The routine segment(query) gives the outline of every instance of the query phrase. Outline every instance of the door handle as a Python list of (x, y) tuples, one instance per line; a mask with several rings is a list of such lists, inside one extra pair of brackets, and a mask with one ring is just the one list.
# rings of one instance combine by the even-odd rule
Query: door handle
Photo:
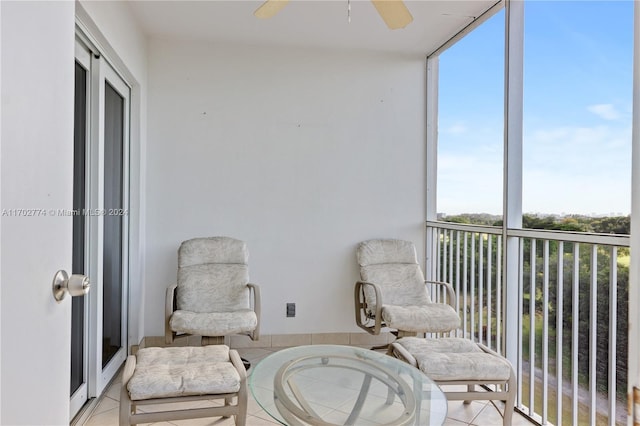
[(68, 292), (72, 296), (82, 296), (90, 291), (90, 285), (89, 279), (87, 276), (79, 274), (73, 274), (69, 277), (68, 273), (63, 270), (58, 270), (54, 276), (52, 286), (53, 296), (58, 303), (62, 301)]

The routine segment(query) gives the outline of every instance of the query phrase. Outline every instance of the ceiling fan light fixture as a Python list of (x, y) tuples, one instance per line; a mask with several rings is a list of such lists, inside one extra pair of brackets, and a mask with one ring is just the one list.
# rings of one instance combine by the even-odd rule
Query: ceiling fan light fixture
[(284, 8), (290, 0), (266, 0), (263, 4), (254, 11), (254, 15), (258, 18), (262, 19), (266, 19), (270, 18), (274, 16)]
[(389, 28), (393, 30), (404, 28), (413, 21), (413, 17), (408, 9), (402, 0), (371, 0), (379, 14)]
[[(377, 11), (387, 26), (391, 30), (404, 28), (413, 21), (413, 17), (408, 9), (402, 0), (371, 0)], [(266, 0), (254, 11), (254, 15), (261, 19), (267, 19), (273, 17), (285, 7), (290, 0)], [(348, 0), (347, 8), (348, 12), (348, 21), (351, 22), (351, 2)]]

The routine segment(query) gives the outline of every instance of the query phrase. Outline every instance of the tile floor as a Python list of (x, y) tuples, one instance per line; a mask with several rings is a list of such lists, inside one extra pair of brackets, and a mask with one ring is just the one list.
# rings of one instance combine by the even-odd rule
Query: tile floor
[[(459, 401), (449, 402), (448, 415), (444, 426), (502, 426), (502, 416), (491, 403), (482, 401), (473, 401), (468, 406)], [(117, 426), (119, 417), (119, 401), (121, 381), (118, 376), (114, 381), (106, 393), (85, 422), (83, 426)], [(249, 391), (247, 426), (269, 426), (279, 424), (268, 415), (255, 401)], [(230, 426), (235, 425), (233, 418), (215, 418), (210, 418), (154, 423), (159, 426)], [(249, 360), (254, 365), (266, 356), (278, 349), (265, 349), (251, 348), (249, 349), (237, 349), (241, 356)], [(513, 419), (512, 426), (530, 426), (533, 424), (516, 412)], [(207, 404), (207, 402), (202, 401), (185, 404), (185, 408), (194, 408), (199, 405)]]

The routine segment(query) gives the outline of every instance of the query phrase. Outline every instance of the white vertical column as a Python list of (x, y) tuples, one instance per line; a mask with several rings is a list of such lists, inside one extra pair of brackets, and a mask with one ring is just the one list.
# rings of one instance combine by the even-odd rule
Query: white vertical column
[(533, 416), (535, 412), (535, 394), (536, 352), (535, 348), (536, 336), (535, 329), (536, 331), (536, 297), (536, 272), (537, 268), (536, 263), (537, 256), (536, 255), (537, 251), (536, 246), (537, 240), (531, 237), (530, 250), (530, 265), (529, 314), (529, 393), (528, 410), (529, 416)]
[(616, 416), (617, 400), (616, 396), (617, 371), (616, 367), (617, 361), (617, 289), (618, 282), (617, 275), (617, 260), (618, 258), (617, 247), (613, 246), (610, 249), (610, 260), (609, 269), (610, 273), (609, 280), (609, 355), (608, 383), (609, 399), (608, 403), (609, 426), (615, 426), (616, 420)]
[[(0, 164), (1, 166), (2, 138), (2, 102), (1, 96), (2, 90), (2, 58), (3, 56), (0, 52)], [(1, 246), (2, 237), (1, 239), (2, 221), (0, 214), (0, 277), (2, 277), (2, 252)], [(2, 46), (2, 5), (0, 2), (0, 46)], [(0, 331), (2, 328), (2, 298), (0, 292)], [(2, 419), (2, 387), (0, 383), (0, 419)], [(2, 340), (0, 337), (0, 373), (2, 368)], [(2, 175), (0, 171), (0, 189), (2, 186)], [(2, 196), (0, 196), (0, 212), (2, 208)]]
[[(469, 290), (468, 279), (469, 274), (468, 263), (468, 232), (464, 232), (463, 249), (463, 270), (462, 285), (463, 289), (462, 294), (463, 300), (462, 307), (463, 329), (463, 337), (468, 338), (473, 333), (473, 329), (469, 330), (468, 325), (468, 294)], [(471, 234), (472, 239), (474, 234)]]
[[(460, 291), (461, 279), (460, 281), (461, 265), (461, 258), (460, 260), (461, 252), (461, 242), (460, 240), (462, 232), (460, 231), (456, 231), (456, 249), (455, 272), (455, 293), (456, 297), (455, 301), (456, 311), (461, 316), (460, 297), (461, 293)], [(460, 337), (461, 330), (459, 329), (455, 331), (455, 337)]]
[(563, 400), (564, 395), (563, 380), (563, 331), (564, 301), (563, 297), (564, 287), (564, 242), (559, 241), (557, 248), (557, 282), (556, 321), (556, 397), (556, 417), (555, 422), (556, 426), (562, 426)]
[[(630, 250), (631, 260), (629, 270), (629, 316), (628, 389), (629, 407), (635, 407), (633, 388), (640, 388), (640, 327), (636, 327), (640, 322), (640, 310), (632, 308), (640, 304), (640, 3), (636, 0), (634, 4), (634, 32), (633, 73), (633, 108), (632, 131), (632, 192)], [(628, 413), (628, 425), (634, 424), (634, 409)], [(640, 419), (640, 413), (636, 413), (635, 417)]]
[[(425, 178), (426, 198), (426, 221), (435, 221), (437, 218), (437, 137), (438, 107), (438, 67), (439, 63), (438, 54), (427, 57), (426, 64), (427, 69), (426, 100), (427, 104), (426, 111), (426, 146), (426, 174)], [(435, 280), (435, 264), (431, 259), (437, 254), (427, 248), (433, 247), (433, 240), (438, 233), (427, 227), (426, 242), (426, 251), (425, 278), (428, 280)]]
[(519, 252), (518, 237), (507, 237), (508, 229), (522, 227), (522, 160), (523, 84), (524, 34), (524, 2), (520, 0), (505, 0), (505, 79), (504, 160), (503, 183), (503, 227), (504, 261), (503, 265), (504, 289), (504, 353), (512, 364), (516, 366), (519, 357), (518, 334), (521, 324), (520, 305), (518, 287), (519, 265)]
[(502, 340), (503, 340), (501, 335), (502, 331), (502, 266), (502, 237), (498, 235), (497, 239), (496, 250), (497, 250), (496, 257), (496, 320), (495, 318), (496, 326), (496, 344), (495, 348), (499, 353), (503, 354)]
[(572, 425), (578, 425), (578, 404), (579, 396), (578, 373), (579, 337), (579, 316), (580, 312), (579, 305), (579, 287), (580, 281), (579, 277), (580, 265), (580, 245), (577, 243), (573, 243), (573, 265), (572, 274), (573, 278), (572, 285), (572, 322), (571, 355), (572, 407)]
[(591, 274), (590, 278), (589, 301), (589, 373), (589, 423), (595, 426), (596, 422), (597, 381), (597, 324), (598, 272), (598, 264), (597, 260), (598, 254), (598, 246), (594, 243), (591, 248)]
[[(493, 238), (491, 234), (487, 234), (487, 286), (486, 303), (487, 309), (486, 338), (486, 342), (487, 346), (491, 349), (493, 348), (492, 343), (492, 297), (491, 299), (492, 291), (493, 263), (492, 260), (493, 259), (492, 248)], [(500, 348), (496, 350), (500, 353)]]
[[(543, 301), (542, 305), (543, 313), (542, 357), (542, 363), (543, 367), (542, 376), (542, 411), (541, 415), (542, 419), (542, 424), (547, 424), (548, 416), (548, 404), (549, 394), (548, 390), (549, 374), (549, 280), (549, 258), (550, 248), (549, 240), (544, 240), (543, 245)], [(534, 328), (529, 332), (534, 335)], [(530, 380), (533, 381), (535, 376), (531, 376)]]
[(470, 280), (470, 294), (471, 292), (470, 301), (471, 309), (470, 314), (471, 318), (470, 325), (471, 337), (474, 341), (478, 341), (477, 337), (477, 331), (475, 325), (476, 324), (475, 317), (475, 306), (476, 268), (476, 251), (475, 246), (476, 238), (476, 234), (475, 232), (471, 234), (471, 265), (470, 272), (471, 270)]

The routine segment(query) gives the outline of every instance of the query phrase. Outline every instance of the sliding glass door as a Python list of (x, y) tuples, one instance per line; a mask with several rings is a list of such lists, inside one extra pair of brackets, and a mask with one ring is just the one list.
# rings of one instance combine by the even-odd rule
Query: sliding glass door
[[(87, 158), (87, 149), (89, 138), (89, 121), (88, 106), (90, 102), (90, 67), (91, 59), (88, 50), (76, 42), (74, 110), (74, 149), (73, 172), (73, 212), (82, 212), (86, 207), (86, 200), (87, 178), (86, 174)], [(87, 337), (88, 327), (88, 295), (72, 298), (71, 345), (70, 416), (72, 419), (86, 402), (88, 398), (88, 389), (87, 385), (88, 375), (88, 341)], [(85, 216), (81, 214), (74, 214), (73, 219), (72, 236), (72, 273), (86, 275), (86, 243), (87, 245)]]
[(118, 371), (127, 356), (128, 232), (128, 165), (130, 88), (109, 63), (89, 42), (78, 40), (76, 48), (76, 69), (74, 170), (73, 273), (84, 273), (90, 278), (92, 289), (85, 298), (73, 298), (72, 315), (71, 372), (71, 417), (75, 416), (89, 398), (99, 396)]

